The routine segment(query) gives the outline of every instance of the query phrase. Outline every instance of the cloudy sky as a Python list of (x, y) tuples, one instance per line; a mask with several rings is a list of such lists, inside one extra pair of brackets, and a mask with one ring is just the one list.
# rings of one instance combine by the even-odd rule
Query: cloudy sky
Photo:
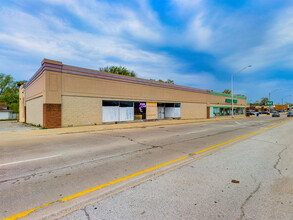
[(139, 78), (172, 79), (177, 84), (218, 91), (230, 88), (230, 75), (246, 66), (252, 65), (235, 78), (235, 93), (247, 95), (249, 101), (259, 100), (263, 97), (267, 97), (269, 92), (275, 89), (282, 89), (272, 94), (272, 98), (277, 104), (283, 96), (292, 95), (284, 100), (293, 103), (293, 0), (251, 0), (241, 1), (229, 0), (223, 1), (213, 0), (73, 0), (6, 0), (0, 2), (0, 72), (10, 74), (17, 80), (28, 80), (38, 68), (43, 58), (58, 60), (65, 64), (95, 69), (110, 65), (122, 65), (136, 72)]

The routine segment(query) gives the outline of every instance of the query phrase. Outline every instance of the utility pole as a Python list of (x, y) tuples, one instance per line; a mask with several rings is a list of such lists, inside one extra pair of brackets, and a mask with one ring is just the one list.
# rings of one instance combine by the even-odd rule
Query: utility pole
[(233, 84), (233, 80), (234, 76), (238, 75), (239, 73), (243, 71), (247, 68), (251, 67), (253, 65), (248, 65), (250, 66), (247, 66), (243, 68), (234, 74), (231, 75), (231, 88), (232, 102), (232, 111), (231, 115), (232, 113), (232, 118), (234, 118), (234, 101), (233, 97), (234, 99)]
[[(276, 89), (270, 92), (269, 93), (269, 101), (268, 99), (269, 103), (271, 101), (270, 97), (271, 99), (271, 94), (277, 91), (282, 90), (280, 89)], [(271, 106), (269, 106), (270, 111), (271, 110)]]
[(284, 112), (284, 108), (283, 103), (284, 98), (289, 97), (292, 95), (288, 95), (282, 98), (282, 112)]

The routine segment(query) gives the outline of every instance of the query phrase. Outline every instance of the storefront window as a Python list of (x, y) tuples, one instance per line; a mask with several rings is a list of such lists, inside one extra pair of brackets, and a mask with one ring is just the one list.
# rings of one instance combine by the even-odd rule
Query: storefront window
[[(213, 110), (212, 111), (213, 116), (210, 117), (225, 116), (231, 116), (232, 110), (232, 108), (230, 107), (212, 107)], [(243, 115), (244, 113), (244, 108), (236, 107), (238, 108), (234, 108), (234, 115)]]
[(174, 107), (176, 105), (173, 103), (167, 103), (166, 102), (165, 107)]
[(119, 101), (106, 101), (104, 99), (102, 105), (105, 106), (119, 106)]
[(120, 107), (133, 107), (133, 102), (121, 101), (120, 103)]
[(134, 103), (133, 105), (133, 102), (123, 101), (114, 101), (104, 100), (103, 99), (102, 106), (113, 106), (128, 107), (133, 107)]

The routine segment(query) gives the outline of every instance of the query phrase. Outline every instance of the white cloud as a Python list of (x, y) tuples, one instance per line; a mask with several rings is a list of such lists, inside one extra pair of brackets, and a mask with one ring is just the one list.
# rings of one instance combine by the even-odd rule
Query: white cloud
[(253, 64), (253, 72), (260, 70), (264, 68), (268, 68), (276, 64), (279, 66), (287, 68), (293, 68), (293, 56), (292, 52), (293, 46), (293, 8), (289, 8), (279, 12), (279, 14), (269, 28), (264, 34), (263, 42), (256, 46), (249, 48), (240, 52), (235, 53), (223, 59), (224, 62), (233, 67), (237, 67), (249, 64)]
[(148, 41), (160, 41), (161, 37), (159, 31), (161, 27), (158, 20), (156, 20), (156, 17), (149, 7), (141, 3), (141, 10), (136, 11), (129, 8), (124, 5), (120, 4), (113, 4), (104, 2), (100, 2), (92, 0), (85, 1), (79, 0), (74, 1), (70, 0), (62, 1), (64, 0), (42, 0), (45, 2), (50, 4), (61, 5), (65, 7), (70, 12), (76, 16), (80, 19), (85, 23), (96, 29), (96, 30), (105, 34), (114, 35), (120, 35), (126, 33), (136, 38)]
[(56, 17), (52, 17), (48, 20), (44, 19), (43, 20), (20, 11), (7, 9), (1, 11), (0, 20), (5, 21), (5, 25), (2, 26), (0, 34), (0, 42), (17, 50), (28, 51), (32, 53), (37, 53), (41, 55), (53, 57), (55, 56), (73, 60), (94, 57), (114, 57), (126, 61), (141, 61), (146, 60), (151, 61), (155, 61), (159, 59), (164, 60), (164, 57), (157, 53), (152, 53), (141, 50), (121, 38), (83, 32), (77, 30), (68, 26), (67, 28), (59, 31), (54, 30), (49, 26), (54, 26), (57, 22), (60, 26), (64, 26), (63, 22)]
[(214, 31), (212, 28), (210, 20), (211, 18), (209, 9), (205, 1), (199, 0), (172, 0), (171, 3), (174, 7), (174, 13), (178, 16), (182, 18), (186, 24), (182, 33), (178, 36), (180, 39), (181, 45), (192, 49), (195, 51), (199, 51), (210, 52), (215, 48), (213, 47), (214, 41)]
[(210, 48), (211, 42), (212, 31), (211, 28), (204, 24), (203, 19), (203, 14), (199, 14), (192, 20), (188, 26), (186, 33), (185, 33), (189, 42), (192, 42), (193, 47), (197, 50), (201, 50), (205, 49)]
[[(130, 41), (120, 35), (115, 30), (113, 35), (107, 30), (103, 33), (95, 33), (77, 30), (64, 20), (51, 14), (47, 15), (45, 14), (33, 16), (15, 9), (3, 8), (0, 15), (0, 22), (6, 24), (0, 27), (0, 44), (4, 44), (13, 50), (23, 54), (30, 54), (36, 57), (41, 57), (39, 63), (43, 57), (62, 61), (67, 64), (96, 69), (101, 66), (112, 65), (124, 65), (138, 73), (138, 76), (147, 79), (152, 78), (165, 80), (170, 79), (174, 80), (176, 84), (186, 85), (206, 89), (211, 89), (217, 85), (217, 81), (213, 75), (203, 72), (182, 73), (182, 69), (186, 69), (186, 64), (179, 62), (165, 52), (152, 52), (141, 49)], [(199, 42), (198, 47), (206, 46), (208, 44), (207, 40), (210, 35), (209, 30), (203, 26), (202, 16), (200, 15), (194, 18), (193, 25), (195, 26), (192, 35)], [(148, 17), (149, 20), (157, 20), (156, 16), (151, 10), (145, 9), (149, 6), (144, 3), (139, 6), (149, 12)], [(139, 24), (133, 23), (133, 30), (139, 30)], [(72, 4), (73, 1), (68, 0), (63, 4)], [(61, 4), (58, 0), (50, 2)], [(183, 40), (186, 36), (181, 36)], [(79, 13), (85, 13), (84, 11)], [(36, 70), (38, 66), (33, 70)]]
[[(106, 65), (111, 65), (114, 59), (120, 65), (133, 66), (135, 71), (139, 72), (146, 66), (153, 66), (160, 75), (160, 68), (168, 69), (171, 66), (177, 68), (176, 62), (172, 57), (165, 53), (161, 52), (151, 52), (142, 49), (120, 36), (116, 35), (107, 35), (96, 33), (91, 33), (75, 29), (58, 17), (50, 16), (34, 16), (15, 9), (2, 8), (0, 12), (0, 22), (5, 25), (0, 26), (0, 44), (9, 48), (11, 54), (13, 52), (27, 56), (39, 57), (39, 62), (44, 58), (59, 60), (72, 65), (79, 65), (85, 67), (98, 69), (98, 67)], [(35, 70), (39, 67), (36, 65)]]
[[(196, 53), (205, 53), (218, 63), (210, 64), (230, 72), (235, 71), (249, 64), (254, 65), (251, 69), (242, 73), (235, 82), (236, 93), (242, 93), (254, 97), (258, 94), (266, 94), (269, 88), (278, 88), (281, 82), (284, 86), (293, 87), (289, 83), (276, 80), (274, 84), (257, 77), (241, 78), (244, 74), (248, 74), (272, 65), (288, 67), (293, 66), (293, 56), (291, 52), (293, 45), (293, 9), (289, 8), (281, 12), (268, 29), (262, 33), (262, 41), (253, 41), (247, 40), (253, 31), (246, 16), (214, 8), (205, 1), (173, 0), (175, 20), (179, 19), (179, 25), (174, 27), (167, 23), (164, 27), (161, 23), (156, 12), (152, 10), (147, 0), (132, 1), (131, 4), (111, 3), (107, 1), (57, 0), (41, 0), (48, 3), (46, 11), (34, 14), (26, 13), (20, 9), (4, 7), (0, 8), (0, 43), (1, 47), (0, 68), (5, 71), (6, 65), (12, 66), (17, 64), (13, 72), (18, 74), (20, 79), (32, 75), (37, 69), (42, 59), (46, 58), (60, 60), (66, 64), (95, 69), (108, 65), (123, 65), (137, 73), (140, 78), (171, 79), (177, 84), (218, 91), (230, 88), (229, 76), (225, 78), (225, 73), (219, 73), (221, 77), (199, 70), (191, 70), (192, 62), (186, 63), (183, 57), (176, 58), (157, 48), (169, 47), (181, 50), (192, 50)], [(72, 23), (72, 18), (82, 23), (82, 31)], [(54, 14), (55, 9), (64, 11), (64, 17)], [(146, 45), (152, 46), (150, 50)], [(26, 75), (21, 75), (25, 71)], [(28, 57), (31, 61), (27, 62)]]

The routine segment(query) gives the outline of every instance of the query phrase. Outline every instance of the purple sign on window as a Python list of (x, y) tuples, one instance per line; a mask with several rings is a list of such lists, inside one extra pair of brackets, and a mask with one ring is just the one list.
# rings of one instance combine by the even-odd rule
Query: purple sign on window
[(146, 103), (139, 103), (139, 108), (146, 108)]

